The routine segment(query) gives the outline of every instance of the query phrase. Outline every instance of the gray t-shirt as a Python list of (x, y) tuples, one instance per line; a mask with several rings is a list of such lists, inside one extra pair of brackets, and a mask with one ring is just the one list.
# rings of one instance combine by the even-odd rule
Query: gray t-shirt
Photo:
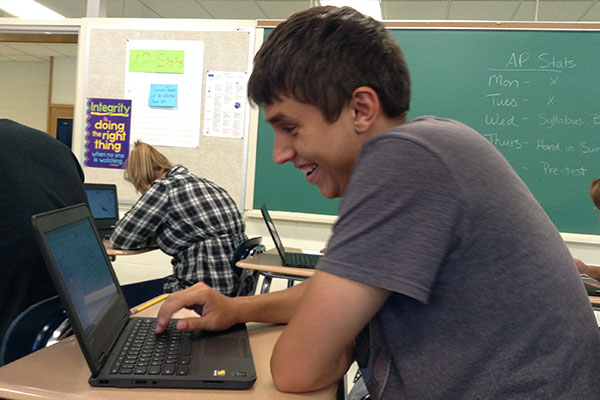
[(332, 237), (318, 268), (324, 271), (391, 291), (391, 297), (357, 339), (356, 355), (373, 399), (591, 399), (600, 397), (600, 335), (591, 307), (571, 256), (558, 232), (525, 185), (493, 145), (472, 129), (455, 121), (422, 116), (372, 139), (364, 145), (354, 169), (351, 181), (342, 201)]

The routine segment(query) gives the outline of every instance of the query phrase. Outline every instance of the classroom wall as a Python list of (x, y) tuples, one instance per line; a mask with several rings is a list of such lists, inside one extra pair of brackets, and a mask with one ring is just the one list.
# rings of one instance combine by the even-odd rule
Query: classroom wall
[[(2, 81), (0, 88), (0, 118), (10, 118), (22, 123), (42, 130), (46, 129), (48, 94), (49, 62), (0, 62), (0, 74)], [(332, 222), (307, 221), (302, 219), (280, 219), (274, 212), (274, 218), (283, 241), (287, 246), (313, 250), (319, 250), (324, 247), (331, 233)], [(170, 257), (158, 251), (135, 256), (118, 257), (114, 264), (120, 280), (123, 284), (165, 276), (171, 273)], [(76, 81), (76, 59), (55, 58), (52, 102), (56, 104), (74, 104)], [(600, 239), (591, 241), (570, 235), (564, 235), (566, 243), (573, 256), (591, 264), (600, 265)], [(247, 225), (247, 236), (262, 236), (266, 248), (272, 248), (273, 244), (258, 212), (246, 211), (244, 215)], [(121, 207), (121, 216), (132, 205), (124, 203)], [(253, 162), (252, 153), (256, 149), (250, 145), (249, 162)], [(256, 112), (252, 118), (257, 119)], [(256, 129), (256, 123), (252, 126)]]
[(49, 62), (0, 62), (0, 74), (2, 81), (0, 88), (0, 117), (8, 118), (28, 126), (45, 131), (48, 111)]
[[(49, 78), (50, 62), (0, 62), (0, 74), (2, 81), (0, 88), (0, 117), (11, 119), (28, 126), (45, 131), (47, 126)], [(75, 97), (76, 75), (76, 60), (71, 58), (54, 58), (52, 103), (73, 105)]]
[(54, 104), (73, 105), (75, 104), (77, 63), (75, 58), (54, 58), (52, 93), (51, 102)]

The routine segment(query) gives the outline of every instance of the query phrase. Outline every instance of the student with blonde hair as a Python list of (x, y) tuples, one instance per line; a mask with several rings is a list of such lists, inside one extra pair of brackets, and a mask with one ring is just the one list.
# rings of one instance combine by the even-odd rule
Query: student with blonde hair
[(209, 180), (195, 176), (182, 165), (174, 165), (154, 147), (136, 140), (128, 159), (125, 177), (142, 196), (119, 222), (110, 238), (113, 247), (123, 249), (139, 249), (155, 244), (164, 252), (172, 257), (173, 275), (167, 277), (163, 287), (165, 292), (175, 292), (202, 281), (225, 295), (232, 295), (237, 291), (238, 278), (229, 263), (237, 246), (246, 239), (245, 223), (234, 201), (225, 190)]

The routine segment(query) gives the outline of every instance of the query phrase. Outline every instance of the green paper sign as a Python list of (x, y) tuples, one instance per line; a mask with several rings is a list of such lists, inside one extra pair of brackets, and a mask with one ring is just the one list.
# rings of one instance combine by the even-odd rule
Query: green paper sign
[(165, 73), (173, 73), (184, 74), (184, 50), (130, 50), (129, 65), (129, 72)]

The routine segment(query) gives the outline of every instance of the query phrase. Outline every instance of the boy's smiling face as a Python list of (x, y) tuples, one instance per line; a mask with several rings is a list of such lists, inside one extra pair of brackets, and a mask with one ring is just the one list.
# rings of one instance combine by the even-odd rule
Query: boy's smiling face
[(318, 187), (322, 195), (328, 198), (342, 197), (349, 183), (352, 169), (360, 151), (362, 143), (355, 131), (353, 121), (354, 111), (348, 106), (344, 107), (338, 119), (332, 123), (327, 122), (319, 108), (315, 106), (299, 102), (290, 97), (281, 96), (280, 100), (264, 106), (265, 117), (268, 123), (273, 127), (274, 133), (273, 160), (279, 164), (290, 162), (305, 175), (307, 181)]

